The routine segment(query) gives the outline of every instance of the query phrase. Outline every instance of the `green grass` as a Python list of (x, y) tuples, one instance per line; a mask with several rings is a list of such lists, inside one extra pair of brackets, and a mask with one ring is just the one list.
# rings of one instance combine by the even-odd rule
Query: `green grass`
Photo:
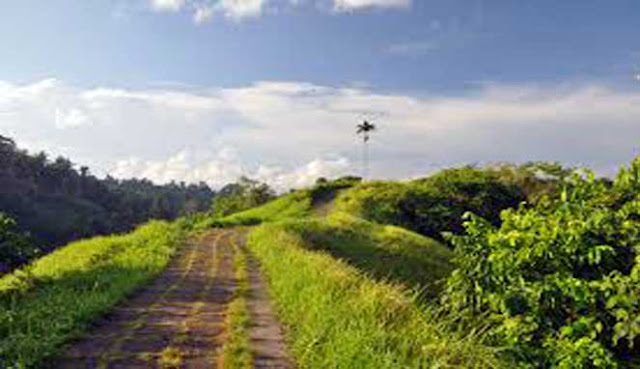
[(343, 213), (334, 213), (326, 219), (312, 219), (302, 222), (292, 222), (282, 225), (288, 230), (301, 236), (310, 248), (329, 251), (333, 256), (344, 260), (379, 280), (389, 280), (400, 283), (419, 291), (422, 296), (433, 297), (438, 294), (441, 282), (453, 271), (452, 257), (453, 252), (436, 241), (413, 232), (394, 226), (377, 224)]
[(297, 219), (307, 217), (311, 213), (313, 198), (312, 199), (313, 192), (310, 190), (301, 190), (283, 195), (263, 205), (236, 213), (221, 218), (207, 217), (199, 221), (195, 228), (198, 229), (204, 229), (212, 227), (220, 227), (246, 225), (255, 225), (264, 222), (269, 222), (290, 219)]
[(234, 262), (236, 282), (237, 283), (233, 301), (229, 304), (225, 324), (227, 331), (227, 338), (223, 346), (221, 360), (225, 369), (248, 369), (253, 368), (253, 359), (251, 351), (249, 331), (250, 323), (250, 316), (247, 304), (247, 296), (249, 289), (249, 283), (248, 268), (246, 256), (236, 243), (234, 245), (236, 253)]
[(518, 207), (522, 202), (527, 200), (523, 189), (513, 183), (502, 181), (496, 172), (491, 170), (471, 167), (461, 167), (442, 171), (429, 177), (410, 181), (396, 182), (389, 181), (370, 182), (362, 183), (340, 192), (335, 201), (334, 210), (344, 212), (382, 224), (391, 224), (403, 227), (443, 242), (447, 241), (442, 232), (459, 234), (464, 232), (462, 216), (467, 212), (471, 212), (484, 218), (496, 225), (500, 222), (499, 213), (505, 209)]
[(27, 368), (38, 367), (42, 360), (56, 353), (65, 342), (79, 335), (90, 322), (158, 273), (166, 266), (171, 256), (184, 237), (184, 232), (178, 225), (165, 222), (155, 221), (140, 227), (130, 234), (106, 237), (98, 237), (69, 244), (19, 270), (0, 279), (0, 368)]
[[(494, 349), (484, 346), (475, 333), (458, 334), (447, 330), (447, 321), (416, 301), (416, 296), (400, 285), (378, 281), (355, 267), (310, 244), (299, 231), (299, 227), (321, 229), (322, 225), (311, 220), (295, 225), (291, 223), (267, 223), (255, 229), (249, 236), (249, 247), (261, 261), (280, 320), (286, 327), (290, 349), (300, 368), (491, 368), (502, 367)], [(391, 234), (402, 231), (390, 230)]]

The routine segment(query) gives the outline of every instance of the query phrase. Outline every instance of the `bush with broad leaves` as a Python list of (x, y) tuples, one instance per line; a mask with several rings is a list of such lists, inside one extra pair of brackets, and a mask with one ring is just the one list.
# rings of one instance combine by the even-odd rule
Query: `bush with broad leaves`
[(592, 174), (576, 175), (566, 180), (561, 195), (540, 200), (533, 208), (524, 204), (518, 209), (505, 210), (501, 215), (501, 224), (498, 228), (482, 218), (467, 213), (464, 235), (448, 237), (455, 247), (457, 268), (449, 278), (443, 300), (446, 307), (460, 315), (462, 324), (486, 324), (492, 340), (520, 363), (520, 368), (628, 368), (637, 365), (640, 358), (640, 159), (635, 159), (629, 168), (622, 168), (614, 182), (595, 179)]

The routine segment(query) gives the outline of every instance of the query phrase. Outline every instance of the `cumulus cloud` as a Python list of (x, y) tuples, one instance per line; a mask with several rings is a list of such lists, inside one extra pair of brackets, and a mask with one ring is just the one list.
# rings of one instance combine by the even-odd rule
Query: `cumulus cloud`
[(159, 11), (163, 11), (174, 12), (178, 11), (183, 8), (185, 4), (185, 0), (150, 0), (150, 3), (153, 9)]
[(334, 0), (334, 9), (338, 11), (352, 11), (361, 9), (374, 8), (409, 8), (411, 5), (411, 0)]
[(217, 15), (236, 21), (258, 17), (265, 13), (268, 6), (276, 10), (288, 7), (298, 7), (308, 3), (320, 9), (333, 6), (333, 10), (339, 13), (352, 12), (374, 8), (399, 9), (406, 9), (411, 7), (412, 0), (311, 0), (307, 1), (301, 0), (148, 0), (152, 10), (160, 12), (185, 12), (191, 15), (194, 23), (201, 24), (210, 21)]
[(353, 168), (347, 158), (330, 159), (317, 159), (295, 168), (284, 168), (276, 166), (262, 165), (254, 169), (247, 168), (233, 148), (225, 147), (213, 155), (199, 158), (187, 149), (181, 151), (163, 160), (141, 160), (135, 157), (117, 161), (110, 172), (114, 176), (121, 178), (143, 177), (159, 183), (177, 182), (184, 181), (190, 183), (205, 182), (215, 188), (219, 188), (229, 183), (236, 181), (239, 177), (244, 176), (267, 182), (280, 193), (289, 189), (310, 186), (320, 177), (333, 178), (345, 175)]
[(152, 10), (163, 12), (172, 12), (185, 11), (191, 14), (195, 23), (200, 24), (211, 20), (216, 14), (220, 14), (227, 18), (235, 20), (260, 16), (266, 7), (268, 0), (189, 0), (149, 0), (150, 4)]
[(60, 129), (71, 128), (77, 127), (89, 124), (91, 123), (87, 115), (78, 109), (72, 108), (66, 111), (61, 109), (56, 109), (55, 114), (55, 126)]
[(229, 18), (239, 19), (247, 17), (252, 17), (259, 16), (262, 12), (267, 2), (266, 0), (221, 0), (217, 3), (217, 7)]
[(245, 87), (192, 89), (170, 87), (143, 89), (126, 89), (105, 87), (85, 88), (50, 79), (27, 84), (0, 83), (0, 134), (11, 136), (31, 149), (60, 150), (74, 160), (89, 165), (99, 174), (111, 173), (121, 177), (145, 177), (161, 182), (173, 180), (202, 181), (218, 186), (245, 175), (265, 180), (282, 190), (314, 182), (316, 177), (359, 173), (362, 145), (355, 133), (355, 125), (372, 111), (384, 112), (376, 122), (379, 128), (371, 140), (371, 175), (380, 178), (405, 178), (424, 174), (444, 166), (502, 161), (557, 160), (571, 164), (586, 164), (606, 174), (638, 153), (636, 140), (640, 118), (640, 92), (616, 89), (596, 84), (564, 85), (486, 85), (462, 95), (421, 95), (374, 92), (365, 87), (325, 86), (301, 82), (259, 82)]

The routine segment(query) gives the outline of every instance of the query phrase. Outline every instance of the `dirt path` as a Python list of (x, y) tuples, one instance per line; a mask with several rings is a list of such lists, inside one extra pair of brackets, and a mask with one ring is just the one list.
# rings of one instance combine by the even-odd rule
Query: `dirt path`
[[(115, 369), (120, 368), (160, 368), (164, 369), (177, 368), (213, 369), (217, 367), (219, 352), (226, 334), (224, 324), (227, 307), (233, 298), (236, 285), (233, 262), (235, 250), (233, 243), (241, 239), (235, 230), (213, 230), (200, 239), (182, 247), (164, 272), (136, 295), (116, 308), (95, 325), (83, 339), (71, 344), (60, 357), (49, 363), (49, 367), (58, 369), (77, 368)], [(281, 334), (275, 338), (282, 351), (277, 351), (277, 357), (284, 353)], [(261, 360), (261, 351), (259, 343), (256, 350), (256, 368)], [(279, 333), (278, 322), (274, 318), (266, 325), (274, 325)], [(268, 368), (290, 368), (291, 366), (274, 365)], [(257, 302), (251, 296), (247, 302), (249, 306)], [(266, 296), (263, 285), (257, 295)], [(250, 268), (250, 273), (259, 275), (259, 271)], [(257, 317), (258, 326), (264, 319)], [(256, 304), (269, 303), (267, 299)]]

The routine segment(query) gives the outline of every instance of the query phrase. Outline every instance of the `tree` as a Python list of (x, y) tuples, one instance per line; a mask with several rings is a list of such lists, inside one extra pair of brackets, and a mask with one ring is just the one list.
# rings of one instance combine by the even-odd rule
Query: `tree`
[(36, 248), (30, 242), (28, 235), (20, 233), (14, 220), (3, 213), (0, 213), (0, 275), (25, 262), (31, 259), (38, 253)]
[(275, 193), (267, 184), (259, 182), (243, 176), (239, 179), (237, 183), (227, 185), (220, 190), (214, 200), (212, 206), (212, 211), (215, 215), (220, 217), (228, 215), (257, 206), (267, 202), (275, 197)]
[(366, 119), (362, 124), (358, 124), (356, 133), (363, 136), (363, 178), (365, 181), (368, 177), (369, 165), (369, 149), (368, 145), (370, 138), (370, 134), (376, 129), (376, 125), (369, 123)]
[[(209, 209), (214, 193), (205, 183), (194, 185), (177, 184), (157, 185), (145, 179), (118, 180), (111, 177), (99, 179), (92, 175), (90, 169), (84, 166), (77, 169), (69, 159), (62, 157), (49, 159), (45, 153), (32, 154), (18, 148), (13, 140), (0, 135), (0, 210), (15, 219), (17, 224), (10, 226), (21, 232), (29, 231), (31, 241), (45, 253), (74, 239), (101, 234), (124, 232), (152, 218), (173, 219), (179, 216)], [(14, 259), (20, 262), (27, 261), (29, 253)], [(4, 267), (10, 264), (0, 260)], [(14, 249), (10, 255), (18, 255)], [(12, 260), (11, 267), (16, 266)]]

